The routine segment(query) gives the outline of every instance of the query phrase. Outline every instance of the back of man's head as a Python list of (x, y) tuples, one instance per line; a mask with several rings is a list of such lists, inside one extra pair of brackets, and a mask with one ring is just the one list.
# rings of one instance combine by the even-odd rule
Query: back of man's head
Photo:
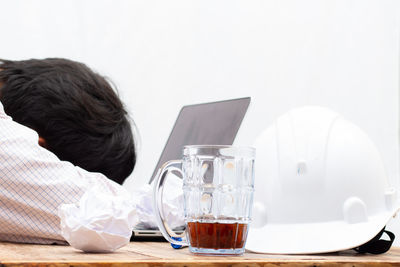
[(121, 184), (132, 171), (136, 161), (135, 146), (131, 127), (127, 113), (119, 98), (105, 78), (92, 71), (84, 64), (64, 59), (50, 58), (41, 60), (34, 59), (21, 61), (0, 60), (0, 82), (4, 83), (0, 90), (0, 100), (4, 106), (5, 112), (17, 122), (33, 129), (46, 141), (46, 148), (54, 153), (62, 160), (68, 161), (89, 171), (102, 173), (111, 179)]

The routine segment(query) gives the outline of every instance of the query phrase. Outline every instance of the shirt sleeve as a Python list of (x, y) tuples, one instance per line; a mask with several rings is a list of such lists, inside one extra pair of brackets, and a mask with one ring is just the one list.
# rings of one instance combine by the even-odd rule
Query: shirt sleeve
[(66, 243), (60, 233), (60, 221), (57, 214), (58, 208), (61, 204), (76, 203), (87, 189), (95, 188), (103, 193), (107, 193), (115, 195), (122, 189), (120, 185), (108, 179), (102, 174), (88, 172), (68, 162), (59, 160), (56, 155), (38, 145), (38, 135), (34, 130), (14, 122), (11, 117), (6, 115), (0, 101), (0, 241), (49, 244), (54, 243)]

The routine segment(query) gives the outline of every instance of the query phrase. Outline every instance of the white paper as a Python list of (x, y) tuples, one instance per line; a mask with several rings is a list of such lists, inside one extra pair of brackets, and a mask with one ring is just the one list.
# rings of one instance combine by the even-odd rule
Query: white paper
[[(184, 225), (183, 195), (182, 186), (182, 179), (169, 172), (163, 193), (163, 210), (168, 224), (173, 229)], [(139, 220), (141, 227), (151, 228), (157, 228), (157, 223), (154, 216), (153, 205), (153, 184), (147, 184), (134, 192), (133, 193), (133, 201)]]
[[(152, 202), (153, 190), (153, 186), (147, 184), (130, 194), (125, 189), (121, 188), (116, 195), (106, 194), (94, 188), (84, 193), (78, 204), (64, 204), (59, 207), (59, 216), (61, 220), (61, 234), (70, 245), (75, 248), (87, 252), (112, 252), (124, 246), (129, 243), (133, 228), (139, 223), (143, 226), (153, 228), (157, 228), (157, 224), (154, 216)], [(164, 213), (171, 228), (184, 225), (183, 215), (182, 180), (174, 175), (169, 178), (164, 191)]]
[(78, 204), (64, 204), (59, 207), (59, 216), (61, 220), (61, 234), (70, 245), (77, 249), (87, 252), (112, 252), (129, 243), (133, 227), (138, 222), (139, 218), (133, 206), (132, 200), (129, 194), (125, 193), (121, 190), (117, 196), (101, 193), (97, 190), (92, 189), (88, 191), (83, 195)]

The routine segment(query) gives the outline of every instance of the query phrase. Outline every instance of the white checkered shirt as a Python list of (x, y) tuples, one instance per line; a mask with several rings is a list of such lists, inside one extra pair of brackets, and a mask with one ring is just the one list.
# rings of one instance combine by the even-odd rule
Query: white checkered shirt
[(54, 154), (38, 145), (38, 134), (34, 131), (13, 121), (10, 117), (6, 115), (0, 101), (0, 241), (49, 244), (54, 243), (66, 243), (60, 233), (60, 222), (57, 212), (59, 205), (65, 203), (77, 203), (86, 189), (96, 187), (104, 193), (116, 194), (117, 190), (121, 190), (121, 186), (98, 173), (90, 173), (68, 162), (59, 160)]

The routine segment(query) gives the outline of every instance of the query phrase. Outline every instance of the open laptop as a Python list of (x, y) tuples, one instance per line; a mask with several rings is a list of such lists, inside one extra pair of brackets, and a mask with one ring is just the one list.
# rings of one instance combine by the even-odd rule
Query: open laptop
[[(169, 137), (158, 161), (156, 165), (149, 183), (153, 181), (160, 167), (166, 162), (170, 160), (181, 159), (184, 145), (232, 145), (250, 103), (250, 97), (222, 101), (184, 106), (179, 113)], [(139, 224), (133, 231), (132, 240), (164, 240), (158, 229), (147, 229)]]

